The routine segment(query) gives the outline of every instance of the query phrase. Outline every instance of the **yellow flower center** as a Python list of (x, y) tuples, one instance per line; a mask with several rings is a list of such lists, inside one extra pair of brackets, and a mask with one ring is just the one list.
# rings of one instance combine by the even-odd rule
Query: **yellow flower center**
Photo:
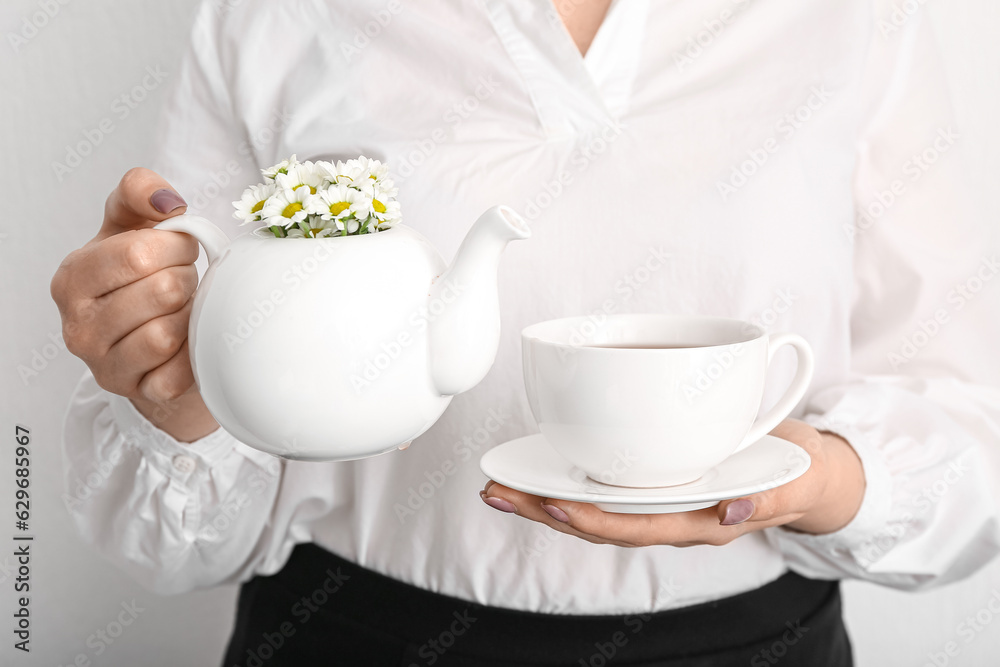
[(262, 200), (256, 203), (252, 208), (250, 212), (252, 213), (256, 213), (262, 210), (263, 207), (265, 202), (266, 201)]
[(344, 211), (350, 207), (350, 202), (337, 202), (330, 205), (330, 213), (335, 216), (338, 216)]
[(301, 187), (308, 187), (311, 193), (315, 195), (316, 193), (316, 188), (310, 185), (303, 184), (299, 184), (292, 189), (296, 190)]
[(373, 209), (378, 213), (385, 213), (386, 209), (385, 205), (377, 199), (373, 199)]
[(293, 202), (286, 206), (282, 213), (282, 216), (288, 218), (292, 218), (295, 214), (299, 212), (303, 209), (303, 205), (297, 202)]

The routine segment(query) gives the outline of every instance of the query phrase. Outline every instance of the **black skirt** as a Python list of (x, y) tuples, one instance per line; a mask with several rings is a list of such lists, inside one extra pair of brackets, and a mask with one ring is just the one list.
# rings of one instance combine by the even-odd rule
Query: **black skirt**
[(707, 603), (649, 614), (584, 616), (532, 613), (485, 606), (430, 592), (362, 568), (315, 545), (298, 545), (280, 574), (252, 579), (241, 588), (235, 627), (222, 667), (259, 667), (331, 665), (349, 667), (605, 667), (681, 667), (768, 666), (847, 667), (853, 664), (850, 643), (843, 623), (838, 582), (809, 580), (791, 572), (756, 590)]

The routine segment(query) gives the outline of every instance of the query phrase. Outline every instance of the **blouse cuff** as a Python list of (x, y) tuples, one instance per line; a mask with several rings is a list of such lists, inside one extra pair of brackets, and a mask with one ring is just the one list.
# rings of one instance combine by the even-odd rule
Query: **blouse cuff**
[(848, 524), (835, 532), (817, 535), (783, 528), (773, 532), (772, 538), (776, 539), (780, 549), (783, 542), (793, 543), (812, 551), (821, 553), (836, 560), (853, 560), (864, 569), (871, 564), (870, 545), (876, 541), (877, 536), (885, 532), (890, 520), (892, 492), (892, 479), (887, 465), (879, 450), (864, 433), (840, 422), (820, 415), (811, 415), (803, 420), (818, 430), (832, 433), (841, 437), (851, 445), (860, 458), (866, 481), (866, 486), (862, 502), (856, 514)]
[(137, 410), (128, 398), (109, 393), (112, 412), (127, 445), (137, 447), (152, 467), (181, 485), (189, 487), (198, 479), (206, 475), (212, 466), (233, 452), (236, 439), (221, 427), (204, 437), (191, 443), (182, 443), (156, 426)]

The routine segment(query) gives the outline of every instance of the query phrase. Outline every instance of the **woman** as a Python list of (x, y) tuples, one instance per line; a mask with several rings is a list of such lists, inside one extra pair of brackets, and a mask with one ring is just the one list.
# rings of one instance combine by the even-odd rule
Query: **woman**
[[(1000, 405), (983, 380), (999, 377), (989, 341), (998, 323), (978, 321), (970, 277), (986, 280), (981, 227), (954, 196), (958, 150), (929, 29), (922, 20), (864, 0), (719, 0), (706, 3), (492, 0), (474, 3), (221, 2), (203, 5), (165, 117), (155, 171), (132, 170), (110, 198), (98, 237), (66, 260), (52, 283), (70, 349), (91, 367), (74, 396), (65, 428), (70, 489), (106, 460), (115, 465), (107, 480), (71, 507), (84, 537), (147, 586), (165, 593), (239, 581), (245, 582), (225, 665), (297, 664), (319, 659), (347, 665), (595, 665), (852, 664), (835, 581), (848, 576), (910, 589), (965, 577), (993, 557), (1000, 542), (988, 460), (1000, 431)], [(185, 338), (198, 249), (188, 237), (147, 228), (189, 208), (219, 222), (231, 220), (230, 202), (266, 167), (296, 152), (301, 160), (366, 155), (390, 162), (405, 218), (449, 258), (477, 213), (494, 203), (511, 202), (532, 222), (533, 238), (506, 251), (500, 272), (503, 337), (495, 368), (477, 388), (456, 398), (441, 420), (405, 452), (345, 464), (280, 461), (251, 449), (217, 427), (194, 388)], [(491, 446), (534, 431), (520, 376), (518, 331), (530, 323), (567, 315), (605, 316), (612, 311), (725, 315), (804, 335), (817, 353), (816, 377), (796, 416), (775, 431), (811, 452), (811, 470), (786, 486), (698, 511), (671, 515), (617, 515), (578, 503), (535, 497), (489, 482), (483, 490), (477, 460)], [(793, 363), (779, 356), (764, 402), (773, 401), (792, 374)]]

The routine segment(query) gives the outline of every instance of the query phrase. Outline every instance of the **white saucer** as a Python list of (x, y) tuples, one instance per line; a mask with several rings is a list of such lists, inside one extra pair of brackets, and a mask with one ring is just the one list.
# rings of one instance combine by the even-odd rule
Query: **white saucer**
[(540, 433), (504, 443), (490, 450), (481, 458), (480, 468), (490, 479), (520, 491), (544, 497), (590, 503), (607, 512), (652, 514), (690, 511), (713, 506), (723, 500), (749, 495), (780, 486), (801, 476), (809, 467), (811, 461), (807, 452), (793, 443), (768, 435), (742, 451), (731, 456), (697, 480), (681, 485), (652, 488), (632, 488), (611, 486), (593, 480), (558, 454)]

